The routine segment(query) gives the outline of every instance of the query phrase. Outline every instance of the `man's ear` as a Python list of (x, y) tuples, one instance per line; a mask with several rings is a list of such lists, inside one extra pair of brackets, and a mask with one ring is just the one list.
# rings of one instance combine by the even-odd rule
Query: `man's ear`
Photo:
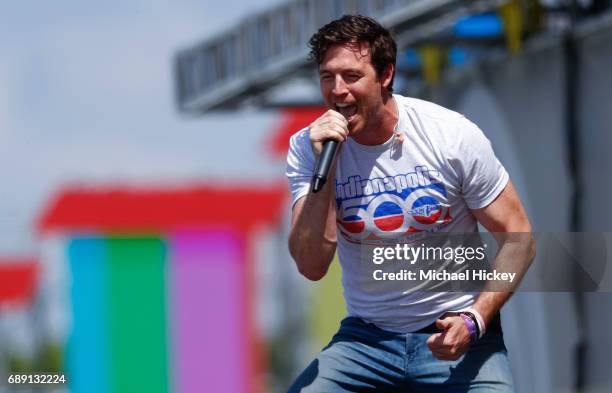
[(391, 83), (393, 79), (395, 68), (394, 64), (389, 64), (385, 69), (382, 74), (381, 79), (381, 83), (384, 88), (387, 89)]

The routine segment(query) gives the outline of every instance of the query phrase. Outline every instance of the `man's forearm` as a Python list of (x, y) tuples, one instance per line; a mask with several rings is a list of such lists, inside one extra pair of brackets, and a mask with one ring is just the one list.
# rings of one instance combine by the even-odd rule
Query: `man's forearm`
[(298, 269), (303, 275), (312, 280), (318, 280), (324, 276), (333, 258), (336, 248), (335, 213), (333, 184), (335, 179), (331, 175), (324, 187), (317, 193), (310, 193), (304, 198), (304, 202), (297, 215), (289, 237), (289, 246), (291, 254), (296, 262)]
[(493, 265), (496, 271), (501, 272), (516, 273), (516, 279), (511, 283), (505, 281), (502, 285), (498, 282), (488, 281), (472, 307), (479, 312), (486, 323), (490, 322), (492, 318), (501, 308), (510, 297), (519, 285), (522, 278), (533, 260), (535, 256), (535, 242), (532, 237), (531, 233), (510, 233), (508, 234), (497, 234), (500, 238), (500, 247)]

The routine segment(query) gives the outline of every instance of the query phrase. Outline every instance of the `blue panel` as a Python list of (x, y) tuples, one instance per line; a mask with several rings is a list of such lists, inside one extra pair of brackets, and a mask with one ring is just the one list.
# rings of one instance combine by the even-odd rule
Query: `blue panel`
[(503, 30), (503, 24), (500, 18), (495, 13), (487, 13), (489, 14), (474, 15), (461, 18), (456, 23), (454, 27), (454, 32), (456, 36), (464, 38), (487, 38), (500, 36)]
[(421, 59), (419, 54), (416, 50), (412, 48), (407, 48), (404, 52), (400, 52), (398, 56), (397, 63), (397, 68), (401, 70), (412, 69), (417, 69), (421, 67)]
[(78, 238), (71, 241), (68, 246), (68, 258), (72, 276), (71, 297), (73, 316), (73, 324), (67, 352), (68, 380), (71, 392), (78, 393), (105, 393), (110, 391), (110, 381), (108, 359), (108, 331), (107, 296), (106, 292), (107, 284), (107, 243), (103, 238)]
[(470, 59), (469, 54), (462, 48), (455, 46), (450, 48), (448, 56), (450, 63), (454, 66), (458, 66), (466, 64)]

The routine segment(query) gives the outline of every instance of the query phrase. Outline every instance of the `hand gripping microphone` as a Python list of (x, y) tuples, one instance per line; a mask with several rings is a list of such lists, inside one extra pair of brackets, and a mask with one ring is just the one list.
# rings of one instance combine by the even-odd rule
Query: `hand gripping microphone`
[(312, 180), (312, 189), (313, 193), (316, 193), (322, 189), (327, 180), (328, 174), (333, 162), (334, 157), (337, 151), (340, 144), (338, 141), (330, 139), (324, 142), (322, 151), (316, 166), (314, 174)]

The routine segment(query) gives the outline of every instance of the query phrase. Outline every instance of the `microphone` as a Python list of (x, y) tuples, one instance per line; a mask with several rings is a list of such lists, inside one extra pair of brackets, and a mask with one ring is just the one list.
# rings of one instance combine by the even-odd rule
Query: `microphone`
[(312, 190), (314, 194), (320, 191), (326, 182), (334, 157), (337, 151), (340, 144), (338, 141), (330, 139), (324, 142), (322, 151), (316, 166), (312, 181)]

